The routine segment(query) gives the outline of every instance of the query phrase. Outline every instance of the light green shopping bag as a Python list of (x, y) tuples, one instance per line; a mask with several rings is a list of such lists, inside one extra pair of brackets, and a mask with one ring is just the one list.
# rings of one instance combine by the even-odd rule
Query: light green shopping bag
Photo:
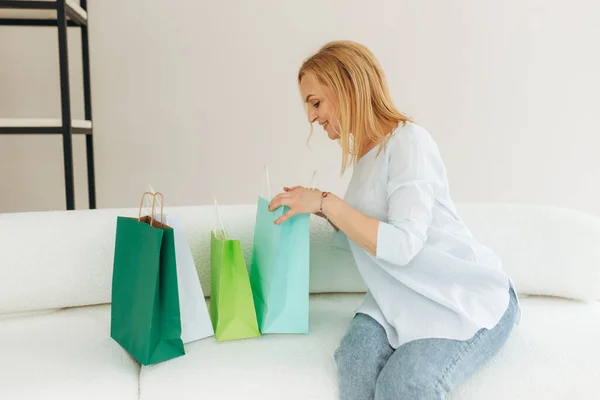
[(147, 365), (162, 362), (185, 354), (183, 343), (181, 339), (181, 326), (174, 233), (173, 229), (153, 219), (156, 194), (146, 192), (143, 197), (150, 195), (153, 199), (151, 216), (141, 217), (141, 204), (138, 218), (118, 217), (117, 224), (112, 281), (111, 308), (111, 337), (141, 363)]
[(222, 341), (257, 337), (260, 336), (247, 267), (243, 255), (240, 240), (229, 239), (221, 220), (217, 204), (215, 200), (215, 221), (219, 222), (221, 229), (215, 228), (211, 233), (210, 263), (211, 267), (211, 281), (210, 314), (217, 341)]
[(267, 198), (259, 197), (257, 207), (250, 278), (261, 333), (307, 333), (309, 326), (309, 310), (310, 214), (296, 214), (278, 226), (272, 223), (290, 209), (284, 206), (271, 212), (267, 209), (271, 199), (268, 172), (265, 167), (266, 186), (269, 190)]

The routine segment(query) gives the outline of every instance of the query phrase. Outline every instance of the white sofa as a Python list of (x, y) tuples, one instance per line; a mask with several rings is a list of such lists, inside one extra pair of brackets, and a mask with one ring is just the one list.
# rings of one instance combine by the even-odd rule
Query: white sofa
[[(0, 399), (149, 399), (336, 399), (337, 393), (333, 352), (360, 303), (365, 289), (350, 254), (331, 245), (331, 230), (320, 218), (312, 218), (310, 332), (305, 335), (266, 335), (259, 338), (218, 343), (211, 337), (185, 345), (186, 355), (156, 365), (141, 367), (110, 336), (110, 300), (115, 224), (117, 215), (137, 216), (137, 209), (104, 209), (92, 211), (46, 212), (0, 214), (0, 373)], [(600, 219), (583, 213), (549, 207), (500, 204), (459, 204), (460, 212), (477, 238), (500, 254), (521, 298), (522, 320), (508, 343), (493, 361), (453, 392), (451, 400), (537, 399), (583, 399), (600, 398), (600, 264)], [(209, 205), (165, 209), (182, 216), (205, 296), (210, 296), (208, 246), (213, 210)], [(222, 217), (231, 237), (241, 239), (248, 263), (251, 250), (255, 209), (253, 205), (221, 206)]]

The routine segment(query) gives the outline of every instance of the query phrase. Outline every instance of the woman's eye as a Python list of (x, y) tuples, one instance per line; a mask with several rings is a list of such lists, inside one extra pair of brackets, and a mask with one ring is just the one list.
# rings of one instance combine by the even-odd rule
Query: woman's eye
[(320, 104), (320, 101), (318, 101), (312, 105), (316, 108), (318, 108)]

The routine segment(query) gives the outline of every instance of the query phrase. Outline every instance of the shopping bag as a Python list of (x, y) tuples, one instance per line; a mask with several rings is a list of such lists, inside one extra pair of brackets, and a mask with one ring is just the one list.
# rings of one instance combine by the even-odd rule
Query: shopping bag
[(111, 308), (111, 337), (143, 365), (159, 363), (185, 354), (183, 343), (181, 339), (181, 327), (174, 232), (172, 228), (154, 219), (152, 215), (142, 217), (141, 212), (143, 200), (146, 196), (151, 196), (155, 206), (156, 196), (163, 196), (147, 192), (143, 195), (138, 218), (118, 217), (117, 222), (112, 281)]
[(211, 280), (212, 290), (210, 300), (210, 313), (215, 333), (215, 339), (219, 341), (252, 338), (260, 336), (246, 262), (243, 256), (240, 240), (230, 239), (225, 229), (220, 216), (217, 203), (215, 199), (215, 227), (211, 232), (210, 260), (211, 270)]
[[(187, 237), (184, 230), (183, 224), (179, 215), (174, 213), (165, 213), (157, 216), (154, 212), (153, 217), (158, 220), (164, 220), (166, 224), (172, 228), (174, 233), (178, 288), (182, 334), (181, 338), (184, 344), (214, 335), (213, 329), (205, 299)], [(153, 210), (163, 210), (163, 206), (160, 202), (160, 198), (156, 198), (156, 205)], [(148, 191), (155, 194), (154, 189), (149, 184)]]
[(207, 306), (189, 244), (189, 243), (184, 231), (182, 222), (178, 214), (165, 214), (166, 223), (174, 229), (176, 257), (179, 298), (181, 317), (182, 331), (181, 338), (184, 344), (194, 341), (212, 336), (214, 333)]
[(250, 277), (259, 326), (262, 334), (269, 333), (308, 333), (309, 317), (309, 267), (310, 249), (309, 245), (310, 227), (310, 214), (300, 214), (293, 216), (281, 224), (277, 225), (272, 223), (290, 209), (286, 205), (271, 212), (267, 209), (271, 199), (268, 171), (265, 167), (265, 176), (268, 198), (259, 196), (257, 207)]

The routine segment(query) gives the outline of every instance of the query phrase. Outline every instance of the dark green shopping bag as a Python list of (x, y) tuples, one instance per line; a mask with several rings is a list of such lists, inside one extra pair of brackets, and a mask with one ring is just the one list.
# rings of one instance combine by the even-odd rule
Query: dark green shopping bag
[(141, 205), (139, 218), (118, 217), (117, 223), (112, 286), (111, 327), (111, 337), (141, 363), (147, 365), (162, 362), (185, 354), (183, 343), (181, 339), (181, 324), (176, 265), (175, 246), (173, 229), (153, 219), (156, 196), (161, 194), (144, 193), (154, 197), (151, 216), (141, 217)]

